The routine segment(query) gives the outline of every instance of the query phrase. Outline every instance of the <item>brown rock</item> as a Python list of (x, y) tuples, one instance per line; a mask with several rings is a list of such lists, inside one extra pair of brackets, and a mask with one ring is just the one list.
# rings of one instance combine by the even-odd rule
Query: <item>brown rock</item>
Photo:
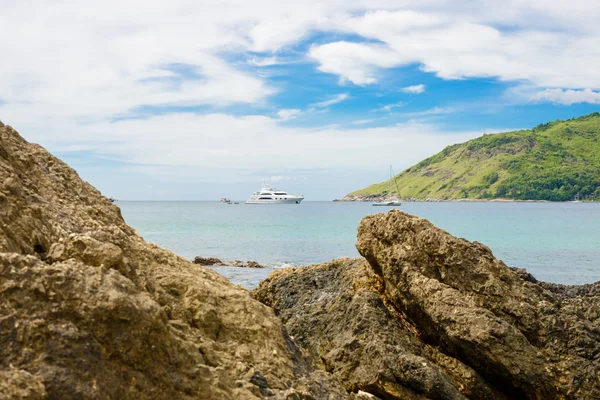
[(265, 268), (265, 266), (258, 263), (254, 261), (244, 261), (240, 260), (224, 261), (218, 258), (210, 257), (206, 257), (196, 256), (193, 261), (196, 264), (207, 266), (226, 266), (246, 268)]
[(249, 261), (246, 263), (246, 267), (249, 268), (265, 268), (265, 266), (258, 263), (258, 262), (253, 261)]
[(345, 398), (347, 393), (298, 350), (271, 309), (252, 299), (247, 292), (213, 271), (195, 265), (172, 253), (145, 242), (135, 230), (125, 224), (118, 208), (87, 183), (83, 182), (73, 170), (37, 145), (27, 143), (11, 127), (0, 127), (0, 379), (1, 397), (23, 392), (24, 398), (43, 398), (45, 390), (49, 398), (128, 399), (248, 399), (268, 398), (331, 399)]
[(196, 256), (193, 261), (193, 263), (204, 266), (213, 266), (226, 265), (220, 259), (213, 257), (206, 257)]
[(486, 246), (454, 237), (425, 220), (397, 211), (364, 217), (359, 228), (357, 248), (366, 259), (342, 259), (316, 266), (279, 270), (271, 274), (253, 293), (256, 298), (275, 309), (295, 341), (316, 358), (350, 391), (374, 395), (384, 399), (518, 399), (600, 399), (600, 282), (592, 285), (568, 286), (539, 282), (521, 269), (511, 269), (495, 258)]
[(420, 339), (418, 329), (388, 303), (383, 295), (383, 280), (373, 272), (364, 259), (341, 259), (315, 266), (278, 270), (265, 279), (253, 293), (256, 298), (275, 309), (295, 341), (316, 358), (321, 359), (326, 369), (337, 377), (348, 391), (369, 393), (383, 399), (464, 399), (468, 397), (484, 399), (504, 399), (503, 395), (486, 382), (475, 371), (458, 360), (440, 353), (437, 349), (426, 344)]
[(495, 259), (490, 249), (479, 243), (456, 238), (425, 220), (396, 210), (387, 213), (364, 217), (359, 227), (357, 247), (376, 273), (383, 278), (386, 297), (419, 328), (425, 341), (439, 347), (446, 354), (459, 359), (482, 375), (486, 380), (512, 397), (524, 397), (534, 399), (580, 398), (600, 398), (600, 283), (578, 287), (569, 287), (538, 282), (508, 268), (502, 261)]

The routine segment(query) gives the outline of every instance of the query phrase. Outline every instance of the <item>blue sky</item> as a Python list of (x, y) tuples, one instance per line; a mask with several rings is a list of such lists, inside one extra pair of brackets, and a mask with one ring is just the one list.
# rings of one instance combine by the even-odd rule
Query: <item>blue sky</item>
[(593, 1), (506, 1), (500, 8), (489, 2), (427, 0), (419, 3), (398, 0), (298, 2), (283, 4), (271, 0), (203, 2), (171, 1), (135, 2), (110, 0), (91, 8), (81, 2), (7, 1), (0, 16), (0, 36), (12, 38), (0, 42), (0, 51), (8, 62), (0, 64), (0, 120), (14, 127), (28, 140), (42, 144), (106, 194), (124, 200), (214, 200), (224, 196), (242, 200), (266, 181), (312, 200), (330, 200), (386, 178), (389, 164), (398, 172), (452, 144), (488, 133), (532, 127), (540, 123), (583, 115), (600, 109), (600, 41), (599, 12)]

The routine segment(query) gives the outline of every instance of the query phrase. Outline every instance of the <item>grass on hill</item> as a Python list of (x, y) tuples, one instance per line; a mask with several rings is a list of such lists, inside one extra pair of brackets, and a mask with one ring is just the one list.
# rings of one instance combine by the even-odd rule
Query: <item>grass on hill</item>
[[(467, 142), (453, 145), (396, 175), (395, 179), (400, 191), (399, 197), (422, 199), (430, 198), (447, 199), (498, 199), (567, 201), (574, 199), (577, 193), (581, 199), (600, 200), (600, 113), (596, 112), (585, 116), (564, 121), (560, 120), (539, 125), (532, 129), (485, 135)], [(355, 196), (388, 196), (389, 181), (385, 181), (351, 193)], [(391, 195), (398, 195), (394, 184)]]

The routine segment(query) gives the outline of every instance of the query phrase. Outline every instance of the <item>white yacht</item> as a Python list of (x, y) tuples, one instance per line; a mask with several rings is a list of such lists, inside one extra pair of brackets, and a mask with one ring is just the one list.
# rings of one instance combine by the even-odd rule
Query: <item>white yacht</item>
[(267, 184), (263, 184), (262, 189), (259, 191), (254, 193), (245, 203), (248, 204), (299, 204), (304, 198), (303, 196), (291, 195), (284, 191), (278, 189), (272, 188)]

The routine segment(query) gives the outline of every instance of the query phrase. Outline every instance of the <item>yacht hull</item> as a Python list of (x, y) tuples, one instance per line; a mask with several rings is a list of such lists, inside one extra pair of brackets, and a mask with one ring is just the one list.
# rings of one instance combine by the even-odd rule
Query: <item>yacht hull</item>
[(276, 199), (263, 200), (255, 199), (251, 199), (246, 201), (245, 204), (301, 204), (299, 203), (303, 200), (303, 196), (298, 198)]
[(401, 206), (402, 203), (401, 202), (397, 202), (391, 201), (389, 202), (384, 202), (374, 203), (371, 205), (376, 206)]

